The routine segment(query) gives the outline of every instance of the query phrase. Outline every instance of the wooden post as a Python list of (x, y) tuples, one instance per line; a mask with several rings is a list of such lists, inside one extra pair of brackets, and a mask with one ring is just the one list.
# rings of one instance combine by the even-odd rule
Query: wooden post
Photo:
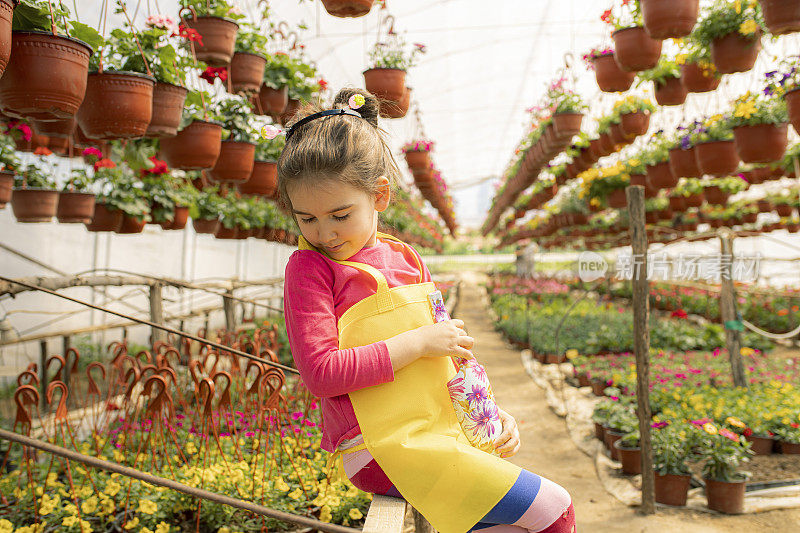
[(223, 306), (225, 317), (226, 328), (229, 332), (234, 333), (236, 325), (235, 310), (235, 302), (229, 296), (233, 296), (233, 290), (229, 288), (226, 292), (227, 296), (223, 296)]
[(638, 414), (640, 437), (642, 481), (642, 501), (640, 512), (646, 515), (655, 513), (654, 486), (654, 476), (650, 428), (651, 420), (651, 412), (649, 396), (649, 289), (647, 275), (647, 251), (648, 247), (645, 224), (644, 187), (639, 185), (626, 187), (628, 209), (630, 217), (630, 230), (633, 266), (633, 304), (634, 350), (636, 362)]
[[(67, 360), (67, 353), (71, 345), (70, 335), (64, 335), (62, 338), (62, 352), (65, 359), (65, 367), (63, 373), (63, 381), (67, 388), (67, 392), (69, 393), (71, 373), (71, 361)], [(68, 395), (68, 401), (70, 399)]]
[[(150, 286), (150, 320), (155, 323), (160, 324), (164, 324), (162, 293), (162, 283), (156, 282)], [(157, 328), (152, 328), (151, 335), (151, 346), (158, 341), (166, 341), (166, 332)]]
[(47, 354), (47, 340), (40, 340), (40, 361), (39, 365), (40, 379), (40, 400), (43, 413), (47, 404), (46, 396), (46, 392), (48, 384), (46, 368)]
[(719, 231), (721, 246), (721, 282), (720, 305), (721, 320), (725, 329), (726, 346), (728, 350), (730, 363), (734, 386), (747, 388), (747, 383), (741, 353), (741, 332), (743, 328), (735, 313), (735, 300), (736, 296), (731, 273), (733, 260), (733, 235), (729, 229), (725, 228)]
[(210, 313), (206, 311), (204, 321), (204, 326), (205, 338), (210, 338), (209, 332), (210, 318)]

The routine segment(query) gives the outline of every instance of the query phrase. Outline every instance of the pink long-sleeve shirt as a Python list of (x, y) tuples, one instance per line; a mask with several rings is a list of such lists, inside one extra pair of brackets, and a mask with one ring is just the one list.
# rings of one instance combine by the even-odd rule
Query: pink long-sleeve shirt
[[(392, 381), (394, 376), (387, 346), (383, 341), (364, 346), (339, 350), (337, 321), (352, 305), (376, 292), (376, 283), (371, 276), (353, 267), (341, 265), (320, 253), (310, 250), (298, 250), (291, 255), (285, 269), (284, 304), (286, 326), (293, 358), (303, 381), (312, 394), (319, 398), (323, 421), (322, 449), (333, 452), (342, 440), (352, 438), (361, 433), (348, 392)], [(390, 288), (410, 284), (431, 281), (430, 274), (414, 249), (396, 242), (379, 240), (375, 246), (363, 248), (347, 260), (372, 265), (383, 273)], [(414, 254), (422, 266), (422, 273), (418, 269)]]

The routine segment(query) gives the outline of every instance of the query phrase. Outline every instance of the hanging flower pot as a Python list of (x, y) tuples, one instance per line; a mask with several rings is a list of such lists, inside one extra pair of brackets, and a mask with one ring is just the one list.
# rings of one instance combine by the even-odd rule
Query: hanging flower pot
[(238, 185), (239, 191), (243, 194), (257, 195), (269, 198), (273, 197), (277, 189), (277, 163), (270, 161), (255, 161), (250, 178), (245, 182)]
[(621, 120), (620, 124), (623, 132), (630, 141), (640, 135), (644, 135), (649, 130), (650, 116), (650, 112), (640, 112), (628, 113), (620, 115)]
[(602, 92), (623, 92), (629, 90), (635, 78), (635, 73), (631, 72), (626, 72), (621, 69), (614, 58), (613, 53), (595, 58), (592, 62), (594, 66), (597, 84)]
[(63, 191), (59, 194), (56, 216), (59, 223), (80, 223), (87, 224), (91, 222), (94, 216), (95, 204), (95, 195), (91, 193)]
[(119, 229), (114, 231), (115, 233), (122, 234), (138, 234), (143, 232), (146, 222), (144, 217), (140, 219), (123, 213), (122, 222)]
[(773, 207), (772, 203), (768, 200), (764, 199), (759, 199), (756, 203), (757, 209), (758, 207), (759, 212), (763, 213), (767, 213), (772, 211)]
[(75, 116), (63, 119), (45, 121), (41, 120), (32, 120), (32, 125), (35, 132), (48, 137), (69, 137), (73, 135), (76, 125), (76, 121)]
[(591, 153), (592, 157), (595, 161), (599, 160), (602, 157), (604, 157), (609, 154), (604, 151), (601, 144), (599, 137), (598, 139), (594, 139), (590, 141), (589, 152)]
[(165, 82), (157, 81), (153, 91), (151, 118), (146, 131), (146, 137), (174, 137), (177, 133), (188, 89)]
[(646, 174), (630, 174), (630, 185), (637, 185), (646, 186)]
[(193, 219), (192, 222), (193, 227), (196, 233), (201, 234), (212, 234), (216, 233), (220, 225), (219, 219)]
[(617, 146), (624, 146), (630, 144), (630, 139), (626, 135), (622, 128), (621, 123), (617, 123), (610, 126), (610, 136), (616, 147)]
[(201, 35), (201, 42), (193, 42), (195, 55), (198, 60), (204, 62), (213, 67), (225, 66), (230, 63), (233, 55), (238, 28), (238, 24), (225, 18), (210, 16), (193, 16), (188, 18), (183, 18), (183, 24), (189, 28), (196, 30)]
[(720, 83), (721, 79), (714, 75), (713, 71), (709, 68), (704, 68), (695, 63), (688, 63), (681, 65), (681, 82), (686, 88), (688, 92), (695, 93), (699, 93), (708, 92), (716, 90)]
[(620, 441), (616, 441), (614, 444), (621, 464), (623, 473), (629, 475), (634, 475), (641, 474), (641, 449), (638, 447), (631, 448), (622, 446)]
[(388, 100), (394, 102), (400, 102), (403, 96), (405, 89), (406, 70), (391, 68), (373, 68), (365, 71), (363, 73), (365, 79), (366, 89), (380, 100)]
[(220, 239), (237, 239), (238, 228), (235, 226), (231, 228), (227, 228), (220, 223), (217, 229), (214, 234), (215, 238)]
[(117, 232), (120, 228), (122, 224), (124, 214), (121, 210), (108, 208), (105, 204), (95, 202), (94, 211), (91, 221), (85, 224), (88, 231), (95, 232), (110, 231)]
[(28, 32), (16, 31), (12, 33), (11, 57), (0, 82), (0, 107), (5, 115), (17, 117), (28, 117), (34, 119), (51, 120), (70, 117), (76, 114), (83, 100), (86, 91), (89, 60), (92, 50), (86, 43), (69, 37), (56, 36), (46, 32)]
[(677, 38), (689, 35), (697, 22), (699, 7), (699, 0), (671, 0), (667, 2), (660, 0), (641, 0), (641, 5), (644, 27), (650, 37), (662, 40), (670, 38)]
[(403, 95), (399, 102), (395, 102), (387, 100), (381, 100), (379, 104), (379, 112), (382, 117), (395, 119), (404, 117), (408, 111), (410, 104), (410, 99), (411, 89), (405, 86)]
[(682, 82), (680, 78), (669, 77), (662, 83), (654, 81), (655, 98), (658, 104), (664, 106), (671, 106), (680, 105), (684, 103), (688, 94), (688, 91)]
[(657, 65), (661, 52), (662, 42), (649, 36), (643, 27), (637, 26), (618, 30), (612, 33), (615, 45), (614, 58), (622, 70), (635, 72), (652, 69)]
[(704, 187), (703, 191), (703, 195), (707, 203), (714, 205), (726, 205), (728, 199), (730, 195), (722, 190), (719, 186), (714, 185), (710, 186)]
[(266, 64), (266, 58), (262, 55), (246, 52), (235, 52), (230, 63), (229, 71), (231, 86), (235, 93), (246, 93), (251, 94), (259, 92), (262, 84), (262, 80)]
[(687, 149), (683, 149), (679, 147), (669, 150), (669, 161), (672, 172), (677, 177), (681, 177), (694, 178), (702, 176), (702, 172), (698, 166), (694, 147)]
[(29, 141), (25, 141), (24, 138), (15, 139), (15, 146), (17, 151), (26, 152), (35, 152), (39, 148), (47, 148), (49, 143), (49, 137), (33, 132)]
[(793, 0), (759, 0), (763, 14), (765, 23), (772, 35), (779, 35), (796, 32), (800, 31), (800, 3)]
[(171, 168), (187, 170), (198, 170), (212, 168), (216, 162), (221, 150), (221, 141), (222, 129), (221, 124), (204, 121), (195, 120), (171, 138), (161, 138), (160, 142), (161, 154)]
[(558, 138), (570, 138), (580, 132), (583, 114), (579, 113), (558, 113), (553, 115), (552, 122), (555, 132)]
[(645, 214), (645, 222), (649, 224), (653, 224), (657, 223), (659, 219), (658, 214), (657, 212), (653, 211), (647, 211)]
[(685, 197), (681, 196), (669, 196), (668, 198), (670, 209), (674, 212), (681, 212), (685, 211), (686, 207)]
[(213, 181), (223, 183), (242, 183), (247, 181), (250, 177), (253, 171), (255, 150), (255, 144), (251, 142), (226, 140), (222, 142), (220, 153), (213, 168), (208, 174), (209, 178)]
[(793, 212), (793, 207), (789, 204), (775, 204), (775, 210), (779, 216), (784, 217), (790, 217)]
[(619, 189), (615, 189), (611, 192), (606, 197), (609, 207), (618, 209), (627, 207), (627, 200), (625, 191), (624, 187)]
[(684, 202), (686, 207), (700, 207), (703, 203), (704, 199), (704, 195), (701, 193), (694, 193), (684, 197)]
[(322, 0), (323, 5), (328, 13), (333, 16), (345, 18), (350, 17), (360, 17), (366, 15), (371, 9), (374, 0)]
[(84, 134), (90, 138), (107, 140), (143, 137), (146, 132), (152, 116), (154, 81), (153, 77), (134, 72), (103, 72), (89, 74), (84, 103), (78, 111), (77, 119)]
[(609, 131), (600, 135), (600, 139), (601, 147), (602, 151), (607, 155), (609, 155), (616, 152), (615, 144)]
[(284, 111), (279, 115), (279, 120), (282, 125), (286, 125), (294, 116), (300, 108), (300, 101), (292, 98), (288, 98), (286, 107)]
[(14, 177), (14, 172), (3, 170), (5, 171), (0, 171), (0, 209), (5, 208), (6, 204), (11, 200)]
[(0, 75), (1, 77), (8, 63), (11, 54), (12, 40), (12, 26), (13, 10), (18, 0), (0, 0)]
[(48, 142), (47, 146), (50, 151), (56, 154), (64, 156), (66, 155), (70, 140), (69, 137), (48, 137)]
[(788, 124), (760, 124), (749, 126), (740, 126), (733, 129), (736, 149), (741, 160), (746, 163), (764, 163), (782, 160), (788, 144)]
[(754, 212), (747, 212), (749, 213), (744, 213), (742, 216), (742, 222), (745, 223), (756, 223), (758, 213)]
[(711, 46), (712, 60), (717, 70), (721, 73), (726, 74), (749, 71), (753, 67), (761, 49), (761, 35), (760, 31), (756, 31), (755, 38), (751, 39), (741, 35), (737, 30), (722, 37), (717, 38), (712, 41)]
[(713, 141), (696, 144), (695, 153), (698, 165), (703, 173), (716, 176), (725, 176), (734, 174), (739, 164), (739, 158), (734, 141), (724, 141)]
[(744, 502), (746, 483), (745, 481), (728, 482), (709, 479), (704, 478), (707, 501), (709, 509), (715, 510), (727, 514), (741, 514), (744, 510)]
[(674, 187), (677, 183), (678, 179), (673, 175), (668, 160), (654, 165), (647, 165), (647, 180), (649, 185), (653, 188), (657, 189)]
[(407, 150), (404, 155), (409, 168), (413, 169), (418, 168), (430, 168), (431, 162), (429, 155), (429, 151), (425, 150)]
[(18, 222), (27, 223), (49, 222), (56, 214), (59, 196), (58, 191), (49, 189), (35, 188), (13, 188), (11, 199), (11, 204), (14, 215)]
[(262, 83), (260, 91), (256, 98), (255, 108), (261, 114), (273, 115), (278, 116), (283, 113), (286, 108), (288, 101), (288, 87), (284, 86), (279, 89), (274, 89)]
[(655, 501), (666, 505), (679, 506), (685, 506), (686, 504), (688, 491), (690, 486), (691, 475), (662, 475), (655, 471)]

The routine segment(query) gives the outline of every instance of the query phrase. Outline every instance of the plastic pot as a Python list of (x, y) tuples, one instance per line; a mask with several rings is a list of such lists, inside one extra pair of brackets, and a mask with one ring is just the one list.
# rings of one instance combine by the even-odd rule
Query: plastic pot
[(274, 89), (262, 83), (259, 93), (254, 100), (256, 109), (260, 114), (277, 116), (284, 112), (288, 102), (288, 87), (284, 86), (279, 89)]
[(93, 216), (90, 222), (85, 224), (88, 231), (94, 232), (109, 231), (117, 232), (120, 229), (123, 219), (124, 212), (116, 209), (110, 209), (104, 204), (95, 202), (95, 206)]
[(699, 7), (699, 0), (671, 0), (667, 2), (660, 0), (640, 0), (643, 18), (644, 27), (651, 38), (658, 39), (677, 38), (689, 35), (697, 22)]
[(761, 36), (760, 31), (756, 33), (755, 38), (748, 38), (741, 35), (737, 30), (722, 37), (717, 38), (712, 41), (711, 46), (712, 61), (720, 73), (726, 74), (749, 71), (753, 67), (761, 49)]
[(225, 66), (230, 63), (233, 55), (238, 28), (238, 24), (225, 18), (210, 16), (193, 16), (182, 20), (184, 25), (197, 31), (202, 37), (202, 45), (197, 42), (191, 42), (197, 59), (204, 62), (213, 67)]
[(91, 193), (62, 191), (59, 195), (56, 217), (59, 223), (80, 223), (87, 224), (91, 222), (94, 216), (95, 206), (95, 196)]
[(775, 204), (775, 210), (779, 216), (784, 217), (790, 217), (793, 212), (793, 207), (789, 204)]
[(619, 66), (614, 58), (614, 54), (608, 54), (594, 59), (593, 63), (595, 70), (596, 80), (601, 91), (606, 92), (623, 92), (629, 90), (635, 78), (635, 73), (623, 71)]
[(150, 76), (133, 72), (106, 72), (89, 74), (85, 99), (76, 116), (83, 133), (90, 138), (106, 140), (136, 138), (144, 136), (147, 131), (152, 116), (155, 79)]
[(800, 454), (800, 443), (792, 443), (781, 441), (780, 444), (781, 453), (786, 454)]
[(746, 163), (764, 163), (781, 160), (785, 154), (788, 143), (788, 124), (760, 124), (751, 126), (741, 126), (734, 129), (734, 138), (736, 149), (740, 159)]
[(146, 223), (144, 218), (140, 219), (134, 217), (123, 213), (122, 222), (119, 229), (114, 231), (115, 233), (122, 234), (138, 234), (143, 232)]
[(613, 429), (607, 429), (605, 433), (605, 442), (606, 446), (610, 453), (611, 458), (616, 461), (619, 461), (619, 456), (618, 449), (614, 444), (625, 434), (616, 431)]
[(58, 191), (48, 189), (32, 188), (13, 188), (10, 202), (14, 215), (18, 222), (25, 223), (29, 223), (50, 222), (52, 218), (56, 214), (59, 195)]
[(655, 501), (666, 505), (679, 506), (685, 506), (687, 501), (687, 494), (690, 487), (691, 475), (674, 475), (670, 474), (662, 475), (656, 471), (654, 475), (655, 493)]
[(250, 178), (245, 182), (238, 185), (239, 191), (243, 194), (258, 195), (270, 198), (275, 195), (277, 188), (277, 163), (270, 161), (255, 161)]
[(0, 209), (4, 208), (11, 199), (14, 180), (14, 173), (9, 171), (0, 171)]
[(218, 229), (220, 225), (219, 219), (193, 219), (192, 222), (193, 227), (196, 233), (201, 234), (214, 234)]
[(677, 183), (678, 179), (673, 175), (668, 160), (654, 165), (647, 165), (647, 182), (650, 187), (657, 189), (674, 187)]
[(197, 170), (213, 168), (220, 154), (221, 146), (222, 126), (216, 123), (195, 120), (182, 130), (178, 132), (176, 136), (169, 138), (162, 138), (160, 142), (161, 154), (170, 167), (186, 170)]
[(696, 144), (695, 153), (698, 165), (703, 173), (716, 176), (728, 176), (732, 174), (737, 170), (739, 163), (739, 158), (734, 141), (726, 141), (713, 141)]
[(720, 187), (714, 185), (710, 186), (704, 187), (703, 191), (703, 195), (707, 203), (715, 205), (726, 205), (728, 199), (730, 195), (722, 190)]
[(395, 119), (404, 117), (407, 113), (410, 106), (410, 101), (411, 89), (407, 87), (404, 87), (404, 92), (399, 102), (397, 102), (386, 100), (381, 100), (379, 104), (379, 112), (382, 117)]
[(627, 113), (620, 116), (621, 120), (620, 124), (623, 132), (628, 139), (632, 140), (638, 136), (643, 135), (648, 131), (650, 120), (650, 112), (636, 112), (634, 113)]
[(351, 17), (360, 17), (366, 15), (371, 9), (374, 0), (322, 0), (323, 5), (328, 13), (333, 16), (344, 18)]
[(702, 177), (702, 172), (697, 163), (694, 147), (684, 150), (679, 147), (669, 150), (670, 157), (669, 161), (672, 172), (677, 177)]
[(629, 448), (621, 446), (621, 441), (613, 442), (622, 467), (622, 473), (629, 475), (634, 475), (641, 474), (641, 450), (639, 447)]
[(583, 115), (582, 113), (558, 113), (552, 116), (552, 122), (555, 133), (558, 138), (563, 139), (570, 138), (580, 132)]
[(405, 89), (406, 70), (391, 68), (375, 68), (364, 71), (363, 74), (365, 79), (366, 89), (380, 100), (387, 100), (399, 103), (403, 96)]
[(800, 3), (794, 0), (759, 0), (762, 10), (766, 26), (773, 35), (778, 35), (796, 32), (800, 31)]
[(746, 481), (727, 482), (708, 479), (704, 479), (706, 486), (705, 490), (709, 509), (715, 510), (727, 514), (741, 514), (744, 510), (744, 501)]
[(615, 45), (614, 57), (620, 67), (624, 71), (636, 72), (654, 68), (657, 64), (661, 55), (662, 42), (649, 36), (643, 27), (636, 26), (618, 30), (612, 33)]
[(151, 118), (145, 134), (148, 137), (174, 137), (177, 133), (188, 89), (168, 83), (156, 81), (153, 92)]
[(700, 93), (709, 92), (717, 89), (721, 81), (717, 76), (694, 63), (681, 65), (681, 82), (689, 92), (696, 93)]
[(233, 92), (240, 93), (254, 94), (259, 92), (261, 87), (266, 65), (266, 58), (262, 55), (246, 52), (235, 52), (231, 60), (229, 68), (229, 78)]
[(679, 78), (670, 77), (666, 79), (664, 84), (653, 81), (654, 85), (655, 97), (658, 104), (664, 106), (671, 106), (680, 105), (684, 103), (689, 92)]
[(220, 153), (213, 168), (209, 171), (208, 176), (212, 181), (223, 183), (244, 183), (249, 179), (253, 171), (255, 150), (255, 144), (251, 142), (226, 140), (222, 141)]

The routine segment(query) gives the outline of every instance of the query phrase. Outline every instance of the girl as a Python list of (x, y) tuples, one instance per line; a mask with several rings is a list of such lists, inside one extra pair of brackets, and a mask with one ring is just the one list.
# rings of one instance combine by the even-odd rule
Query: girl
[[(446, 383), (456, 373), (451, 357), (472, 358), (473, 339), (466, 334), (462, 320), (434, 323), (425, 296), (435, 290), (429, 273), (415, 249), (377, 230), (378, 216), (389, 204), (391, 183), (401, 175), (378, 126), (378, 99), (362, 89), (342, 89), (329, 110), (311, 106), (300, 111), (289, 130), (278, 166), (280, 196), (294, 215), (302, 235), (298, 250), (291, 255), (286, 268), (284, 302), (287, 330), (295, 363), (309, 392), (320, 398), (323, 421), (322, 447), (335, 461), (341, 456), (345, 473), (355, 486), (367, 492), (406, 498), (441, 533), (476, 531), (491, 533), (574, 533), (574, 513), (569, 494), (555, 483), (471, 446), (462, 432), (448, 395)], [(509, 458), (519, 450), (519, 433), (514, 418), (500, 409), (503, 430), (495, 442), (497, 453)]]

